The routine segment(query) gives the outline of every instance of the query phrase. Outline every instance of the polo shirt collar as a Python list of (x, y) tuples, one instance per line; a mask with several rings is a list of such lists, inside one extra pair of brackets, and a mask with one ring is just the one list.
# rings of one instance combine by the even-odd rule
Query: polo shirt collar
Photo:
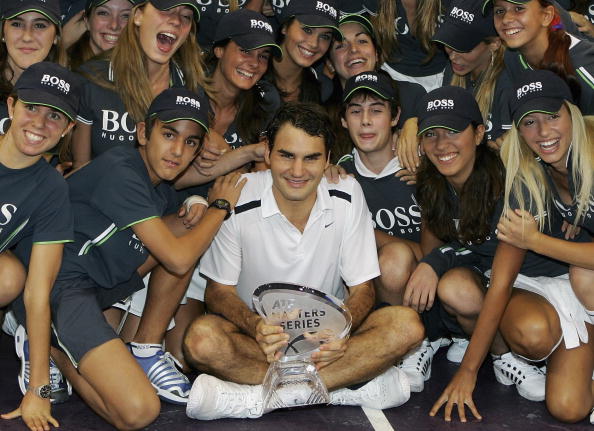
[(364, 163), (363, 163), (357, 150), (353, 150), (355, 167), (357, 171), (361, 176), (375, 179), (379, 179), (391, 175), (393, 175), (397, 172), (402, 169), (402, 168), (397, 157), (391, 159), (380, 173), (376, 174), (367, 168)]
[[(261, 199), (261, 205), (262, 217), (265, 218), (278, 214), (282, 214), (275, 199), (272, 189), (273, 180), (270, 171), (268, 171), (267, 182), (263, 191)], [(317, 196), (309, 218), (311, 219), (321, 212), (329, 210), (332, 210), (332, 204), (326, 179), (324, 177), (317, 188)]]

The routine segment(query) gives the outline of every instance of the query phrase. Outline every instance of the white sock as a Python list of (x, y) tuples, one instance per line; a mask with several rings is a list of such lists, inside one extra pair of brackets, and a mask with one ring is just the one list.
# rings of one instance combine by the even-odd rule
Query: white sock
[(132, 351), (135, 356), (144, 358), (156, 355), (162, 348), (161, 344), (155, 344), (141, 343), (131, 342), (130, 344)]

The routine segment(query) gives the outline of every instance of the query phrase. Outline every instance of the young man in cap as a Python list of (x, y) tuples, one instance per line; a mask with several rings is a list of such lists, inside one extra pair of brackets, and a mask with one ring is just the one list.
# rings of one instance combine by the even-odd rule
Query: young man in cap
[[(211, 204), (198, 226), (192, 230), (181, 229), (184, 235), (178, 236), (161, 217), (176, 208), (176, 199), (168, 183), (184, 171), (199, 151), (208, 123), (208, 102), (204, 97), (184, 89), (165, 90), (150, 105), (146, 120), (138, 124), (138, 147), (122, 146), (107, 152), (73, 174), (68, 179), (74, 215), (74, 241), (65, 248), (63, 262), (51, 295), (52, 314), (56, 338), (52, 344), (52, 357), (80, 395), (91, 408), (114, 426), (121, 429), (135, 429), (147, 426), (158, 414), (161, 407), (154, 389), (141, 366), (144, 359), (134, 357), (105, 320), (101, 310), (144, 286), (140, 278), (158, 262), (174, 273), (180, 275), (187, 273), (208, 245), (225, 217), (233, 208), (243, 184), (237, 174), (218, 179), (210, 192)], [(167, 385), (165, 389), (183, 396), (186, 382), (170, 371), (174, 367), (165, 353), (152, 373)], [(154, 293), (161, 296), (164, 303), (177, 293), (158, 289)], [(172, 316), (163, 316), (167, 323)]]
[[(225, 224), (201, 262), (201, 272), (207, 277), (206, 304), (211, 313), (197, 319), (187, 332), (185, 343), (187, 359), (199, 369), (219, 377), (203, 374), (195, 381), (188, 401), (187, 414), (196, 419), (213, 419), (225, 417), (259, 417), (263, 413), (261, 384), (270, 362), (277, 358), (288, 337), (281, 327), (268, 323), (252, 310), (251, 299), (255, 288), (266, 283), (284, 281), (311, 287), (343, 299), (352, 316), (352, 337), (327, 343), (311, 357), (330, 393), (332, 403), (387, 408), (403, 404), (409, 397), (409, 384), (406, 376), (392, 364), (423, 339), (423, 329), (418, 315), (408, 308), (388, 306), (373, 312), (375, 297), (372, 281), (379, 273), (371, 220), (360, 186), (350, 177), (335, 185), (329, 184), (323, 177), (333, 141), (330, 122), (326, 114), (314, 104), (286, 104), (277, 114), (268, 131), (269, 146), (265, 157), (271, 170), (246, 175), (249, 180), (233, 215)], [(364, 384), (352, 390), (345, 387), (355, 384)]]
[[(73, 240), (72, 216), (67, 186), (62, 176), (44, 160), (43, 155), (55, 147), (74, 125), (80, 93), (80, 84), (77, 76), (57, 64), (43, 61), (31, 66), (22, 73), (6, 103), (12, 123), (5, 136), (0, 136), (0, 280), (0, 307), (4, 307), (14, 301), (14, 306), (29, 313), (30, 319), (19, 318), (21, 324), (26, 326), (31, 335), (30, 350), (27, 342), (27, 357), (30, 351), (31, 361), (22, 366), (18, 381), (24, 397), (19, 408), (2, 417), (6, 419), (22, 416), (25, 423), (31, 428), (38, 424), (48, 427), (48, 423), (58, 424), (51, 415), (50, 399), (57, 401), (68, 396), (65, 381), (55, 373), (49, 372), (50, 292), (60, 265), (64, 244)], [(20, 332), (25, 333), (24, 327), (20, 327)]]
[[(347, 129), (355, 146), (352, 154), (344, 156), (339, 163), (349, 174), (353, 174), (361, 186), (372, 215), (381, 273), (374, 281), (377, 301), (394, 305), (410, 306), (421, 314), (426, 325), (434, 314), (429, 310), (420, 310), (411, 303), (411, 292), (405, 290), (408, 281), (422, 255), (420, 244), (421, 232), (421, 211), (415, 196), (415, 186), (404, 183), (395, 174), (402, 168), (392, 149), (392, 138), (400, 113), (398, 94), (389, 77), (383, 72), (364, 72), (349, 78), (345, 86), (341, 116), (342, 125)], [(430, 377), (432, 357), (443, 341), (428, 329), (428, 338), (420, 346), (409, 353), (398, 365), (408, 376), (412, 391), (419, 392), (423, 390), (425, 381)]]

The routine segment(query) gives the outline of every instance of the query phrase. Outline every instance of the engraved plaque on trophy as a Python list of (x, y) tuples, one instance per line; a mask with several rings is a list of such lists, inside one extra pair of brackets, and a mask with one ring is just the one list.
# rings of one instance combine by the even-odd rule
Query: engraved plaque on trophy
[(314, 364), (310, 358), (311, 354), (319, 349), (321, 344), (349, 336), (351, 326), (351, 315), (344, 305), (339, 299), (312, 288), (286, 283), (270, 283), (258, 287), (253, 293), (253, 304), (256, 311), (269, 324), (282, 326), (289, 337), (288, 343), (281, 352), (281, 358), (270, 365), (263, 383), (264, 412), (281, 408), (324, 403), (328, 403), (330, 399), (327, 389), (321, 380)]

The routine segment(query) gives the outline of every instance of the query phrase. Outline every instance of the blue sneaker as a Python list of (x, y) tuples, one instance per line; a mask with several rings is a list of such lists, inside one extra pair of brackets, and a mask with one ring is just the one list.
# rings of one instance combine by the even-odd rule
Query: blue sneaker
[(170, 403), (183, 405), (187, 404), (189, 394), (191, 389), (191, 385), (188, 378), (177, 368), (182, 368), (177, 361), (169, 352), (165, 352), (159, 348), (154, 355), (144, 357), (135, 355), (134, 348), (131, 344), (130, 346), (131, 353), (143, 369), (150, 381), (152, 385), (156, 390), (158, 395), (162, 400)]
[[(19, 387), (23, 395), (26, 393), (29, 385), (30, 372), (29, 351), (29, 344), (25, 328), (20, 324), (15, 331), (15, 347), (17, 355), (21, 362), (21, 366), (18, 378)], [(51, 391), (51, 403), (56, 404), (62, 403), (66, 401), (72, 393), (72, 387), (69, 381), (65, 379), (52, 359), (50, 357), (50, 367), (49, 372)]]

